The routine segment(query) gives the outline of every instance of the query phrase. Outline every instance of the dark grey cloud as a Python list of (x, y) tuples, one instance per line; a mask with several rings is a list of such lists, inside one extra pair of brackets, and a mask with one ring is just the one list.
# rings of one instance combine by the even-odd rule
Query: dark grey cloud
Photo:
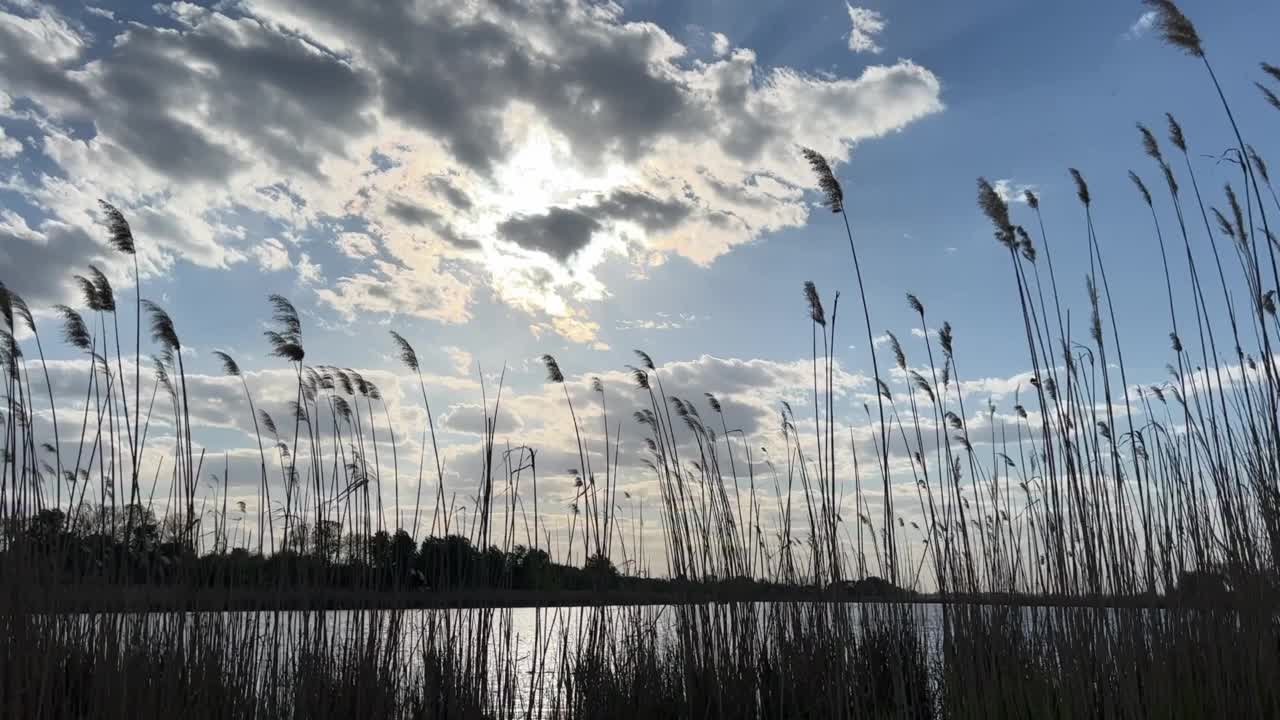
[[(531, 103), (558, 132), (574, 139), (573, 150), (579, 160), (593, 165), (608, 151), (632, 160), (664, 135), (702, 135), (713, 119), (677, 76), (662, 71), (651, 61), (667, 38), (651, 26), (622, 26), (573, 0), (497, 0), (484, 4), (482, 13), (453, 3), (382, 2), (353, 4), (336, 0), (262, 0), (243, 5), (249, 16), (231, 17), (211, 10), (174, 9), (178, 30), (131, 24), (105, 56), (77, 74), (72, 62), (51, 63), (30, 53), (21, 34), (0, 24), (0, 70), (15, 81), (18, 94), (67, 103), (151, 167), (183, 180), (223, 181), (239, 167), (237, 153), (208, 132), (212, 127), (248, 141), (283, 168), (315, 175), (325, 154), (340, 152), (349, 139), (372, 129), (377, 100), (388, 115), (438, 137), (461, 164), (484, 172), (507, 155), (503, 115), (513, 102)], [(349, 56), (304, 39), (340, 36)], [(199, 127), (176, 116), (170, 109), (196, 109), (203, 115)], [(279, 19), (292, 33), (254, 16)]]
[[(544, 111), (561, 132), (582, 141), (580, 146), (590, 154), (612, 149), (629, 161), (638, 156), (656, 140), (665, 135), (701, 134), (711, 118), (700, 112), (681, 81), (654, 73), (648, 59), (658, 39), (649, 34), (619, 33), (613, 35), (587, 36), (581, 44), (568, 44), (557, 70), (543, 78), (537, 95), (530, 98)], [(595, 157), (589, 155), (581, 159), (592, 161)]]
[[(105, 130), (163, 170), (171, 147), (175, 149), (172, 162), (190, 163), (177, 168), (199, 176), (203, 158), (210, 158), (206, 173), (215, 178), (229, 170), (228, 151), (216, 146), (221, 141), (208, 137), (208, 128), (216, 128), (250, 144), (282, 169), (318, 175), (323, 156), (340, 152), (350, 139), (374, 129), (369, 112), (374, 95), (374, 80), (342, 60), (301, 40), (275, 31), (254, 20), (213, 15), (180, 34), (153, 28), (133, 28), (91, 82), (110, 110), (103, 119)], [(156, 108), (191, 108), (195, 102), (208, 110), (201, 120), (207, 128), (190, 128)], [(158, 142), (136, 130), (150, 123), (169, 133)], [(142, 147), (149, 139), (154, 147), (149, 152)], [(179, 138), (188, 135), (185, 146)]]
[(651, 60), (666, 38), (649, 26), (626, 28), (601, 21), (602, 8), (587, 8), (572, 0), (495, 0), (477, 8), (455, 3), (349, 3), (338, 0), (259, 0), (250, 4), (250, 11), (279, 18), (300, 33), (317, 37), (339, 36), (378, 74), (386, 113), (437, 136), (460, 162), (484, 173), (509, 151), (503, 136), (503, 113), (516, 100), (533, 104), (558, 132), (574, 139), (573, 148), (579, 160), (593, 165), (606, 152), (617, 152), (630, 160), (665, 135), (700, 133), (711, 120), (691, 98), (681, 78), (658, 71)]
[(438, 235), (452, 246), (461, 250), (471, 250), (478, 249), (481, 245), (477, 240), (460, 235), (452, 226), (445, 223), (441, 223), (435, 228)]
[[(189, 107), (194, 98), (174, 96), (185, 95), (190, 81), (187, 70), (159, 63), (153, 53), (144, 49), (143, 52), (125, 52), (120, 60), (100, 67), (107, 68), (95, 84), (98, 96), (85, 110), (100, 132), (154, 170), (178, 182), (207, 180), (213, 182), (225, 181), (243, 164), (230, 149), (214, 140), (200, 128), (171, 114), (168, 108)], [(163, 77), (167, 70), (178, 70), (167, 78)]]
[(603, 216), (613, 220), (633, 221), (649, 231), (665, 231), (676, 227), (690, 216), (694, 209), (691, 205), (675, 199), (661, 199), (648, 193), (624, 189), (613, 192), (596, 206), (597, 211)]
[(570, 208), (552, 208), (546, 214), (517, 216), (502, 222), (498, 228), (499, 235), (505, 240), (528, 250), (543, 252), (562, 262), (566, 261), (588, 244), (593, 234), (602, 228), (600, 222), (586, 212)]
[(387, 203), (386, 209), (388, 214), (406, 224), (410, 225), (425, 226), (438, 218), (438, 214), (429, 209), (401, 199), (391, 198)]
[(623, 221), (636, 223), (649, 232), (660, 232), (674, 228), (691, 216), (695, 209), (691, 204), (674, 199), (663, 199), (642, 191), (621, 189), (599, 198), (594, 204), (578, 207), (558, 207), (550, 209), (546, 214), (516, 216), (500, 224), (498, 230), (501, 238), (528, 250), (543, 252), (562, 262), (566, 261), (589, 244), (594, 234), (613, 222)]
[(455, 210), (466, 211), (472, 209), (473, 203), (466, 193), (459, 188), (449, 179), (445, 177), (433, 177), (429, 182), (429, 186), (434, 192), (443, 197)]
[[(742, 76), (734, 73), (723, 73), (716, 91), (716, 100), (727, 121), (726, 131), (721, 136), (721, 145), (725, 152), (739, 160), (749, 162), (758, 159), (760, 155), (781, 132), (781, 128), (775, 124), (776, 119), (752, 110), (748, 105), (752, 83), (742, 81)], [(749, 78), (750, 72), (748, 67), (745, 72)]]
[(430, 228), (442, 239), (454, 247), (463, 250), (475, 249), (479, 247), (479, 243), (473, 239), (459, 235), (452, 225), (437, 213), (431, 209), (400, 198), (392, 198), (387, 201), (386, 210), (389, 215), (407, 225)]
[(23, 24), (30, 22), (43, 24), (46, 33), (75, 35), (75, 30), (60, 19), (50, 14), (31, 15), (7, 13), (0, 17), (0, 76), (4, 76), (5, 92), (13, 96), (42, 98), (47, 103), (74, 106), (85, 105), (89, 99), (86, 89), (66, 73), (71, 64), (70, 59), (50, 55), (47, 47), (43, 48), (32, 42), (32, 36), (23, 30)]
[(74, 273), (84, 273), (89, 264), (95, 264), (114, 278), (110, 263), (119, 261), (119, 256), (81, 228), (49, 220), (33, 228), (26, 228), (15, 215), (0, 215), (0, 281), (23, 297), (34, 310), (56, 303), (78, 301), (71, 279)]
[(98, 132), (159, 173), (178, 181), (223, 182), (239, 169), (266, 159), (283, 171), (319, 175), (322, 158), (342, 151), (351, 139), (372, 130), (375, 87), (372, 77), (331, 53), (253, 20), (200, 11), (180, 19), (185, 25), (176, 30), (130, 24), (104, 56), (80, 67), (78, 57), (55, 63), (31, 56), (24, 40), (7, 23), (0, 23), (0, 75), (19, 80), (11, 93), (28, 96), (66, 116), (92, 121)]

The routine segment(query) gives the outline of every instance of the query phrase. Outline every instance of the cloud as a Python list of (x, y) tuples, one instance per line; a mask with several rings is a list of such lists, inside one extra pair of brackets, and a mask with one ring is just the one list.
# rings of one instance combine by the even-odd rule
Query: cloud
[(339, 234), (336, 239), (336, 246), (342, 254), (348, 257), (358, 259), (369, 257), (377, 254), (377, 248), (372, 239), (365, 233), (345, 232)]
[(655, 318), (641, 319), (627, 319), (619, 320), (616, 326), (618, 330), (663, 330), (682, 329), (693, 325), (704, 318), (692, 313), (681, 313), (674, 315), (668, 313), (658, 312)]
[(441, 348), (448, 358), (455, 373), (460, 376), (468, 376), (473, 370), (475, 366), (473, 357), (471, 353), (457, 346), (446, 346)]
[[(649, 431), (635, 424), (630, 413), (649, 402), (623, 371), (571, 374), (564, 385), (537, 384), (530, 388), (506, 388), (496, 426), (497, 463), (502, 467), (502, 448), (528, 444), (537, 449), (540, 524), (559, 532), (570, 522), (564, 507), (574, 494), (573, 480), (563, 469), (578, 465), (577, 438), (563, 396), (567, 390), (575, 407), (589, 460), (596, 468), (603, 467), (605, 420), (602, 410), (607, 401), (611, 449), (620, 450), (617, 480), (637, 501), (625, 503), (630, 513), (647, 501), (646, 511), (656, 511), (658, 490), (640, 459), (646, 451), (640, 438)], [(421, 496), (435, 497), (434, 463), (422, 432), (426, 421), (415, 377), (362, 368), (358, 374), (378, 387), (381, 402), (346, 392), (336, 370), (321, 370), (334, 379), (331, 389), (322, 381), (312, 420), (326, 455), (359, 443), (360, 456), (347, 455), (352, 462), (364, 463), (392, 518), (397, 497), (405, 523), (409, 523), (417, 494), (418, 461), (426, 456), (427, 472)], [(721, 424), (702, 392), (713, 392), (720, 401), (728, 428), (749, 432), (749, 440), (733, 440), (745, 492), (745, 449), (767, 445), (780, 457), (785, 457), (777, 430), (778, 400), (788, 398), (802, 408), (810, 371), (809, 360), (779, 361), (703, 357), (658, 366), (667, 393), (686, 399), (713, 427)], [(203, 373), (190, 361), (186, 378), (197, 454), (206, 449), (219, 461), (206, 466), (199, 492), (226, 470), (230, 500), (257, 508), (260, 472), (254, 420), (239, 381), (207, 368)], [(433, 407), (441, 409), (435, 417), (445, 475), (445, 493), (469, 505), (484, 467), (481, 443), (486, 414), (477, 383), (428, 374), (424, 379)], [(258, 369), (249, 357), (239, 357), (256, 406), (272, 416), (286, 444), (292, 435), (289, 407), (297, 388), (293, 371), (285, 367)], [(87, 360), (50, 361), (53, 389), (62, 409), (64, 460), (75, 455), (79, 413), (89, 372)], [(172, 416), (162, 401), (151, 422), (146, 457), (152, 465), (174, 441)], [(263, 427), (268, 481), (277, 504), (282, 494), (280, 459), (270, 433)], [(691, 434), (677, 421), (675, 431), (681, 454), (696, 459), (699, 449)], [(337, 395), (353, 409), (353, 419), (337, 421), (342, 436), (335, 435), (331, 401)], [(339, 488), (351, 479), (343, 464), (322, 462), (326, 482), (336, 471)], [(840, 371), (834, 376), (842, 394), (863, 380)], [(311, 470), (307, 439), (298, 451), (303, 475)], [(48, 413), (37, 413), (38, 438), (47, 438)], [(604, 396), (591, 389), (590, 378), (596, 374), (603, 380)], [(43, 377), (33, 377), (33, 391), (44, 397)], [(157, 493), (157, 507), (163, 513), (164, 491)], [(133, 378), (132, 367), (126, 366), (120, 377)], [(144, 476), (152, 477), (156, 468), (147, 464)], [(756, 472), (765, 477), (766, 467), (756, 464)]]
[[(265, 165), (282, 174), (320, 175), (320, 162), (352, 136), (373, 128), (367, 110), (373, 97), (373, 78), (303, 40), (286, 38), (253, 18), (236, 18), (187, 6), (174, 6), (173, 16), (183, 27), (178, 31), (132, 24), (107, 55), (61, 75), (83, 100), (64, 114), (92, 120), (101, 141), (171, 180), (195, 183), (225, 183), (252, 165)], [(70, 43), (62, 61), (75, 60)]]
[[(666, 397), (678, 397), (690, 404), (714, 426), (721, 426), (704, 393), (712, 393), (720, 402), (727, 427), (744, 431), (752, 444), (778, 449), (778, 417), (783, 399), (791, 403), (801, 417), (812, 412), (812, 367), (809, 360), (783, 361), (719, 357), (703, 355), (694, 359), (659, 363), (658, 371)], [(538, 448), (538, 465), (556, 469), (553, 452), (568, 458), (576, 452), (576, 440), (562, 392), (568, 390), (590, 452), (597, 452), (603, 440), (600, 396), (592, 390), (592, 379), (602, 380), (612, 433), (619, 418), (623, 422), (622, 462), (628, 479), (643, 477), (643, 444), (637, 437), (649, 432), (630, 421), (631, 412), (651, 404), (646, 393), (637, 389), (631, 375), (626, 371), (573, 368), (561, 364), (566, 374), (565, 386), (546, 384), (537, 392), (514, 392), (503, 397), (503, 408), (518, 414), (526, 425), (519, 439)], [(833, 375), (836, 397), (847, 399), (869, 386), (865, 377), (838, 366)], [(677, 430), (681, 443), (694, 443), (682, 429)], [(575, 456), (569, 465), (577, 465)]]
[[(33, 227), (19, 214), (7, 208), (0, 210), (0, 268), (6, 269), (0, 280), (11, 290), (22, 296), (34, 309), (54, 303), (69, 302), (74, 305), (77, 295), (69, 281), (73, 269), (80, 269), (92, 264), (99, 266), (114, 280), (118, 275), (115, 271), (119, 256), (109, 254), (107, 248), (80, 228), (54, 220), (45, 220)], [(22, 272), (13, 272), (20, 267)]]
[(314, 285), (324, 282), (324, 277), (322, 271), (322, 267), (318, 264), (313, 262), (308, 253), (304, 252), (300, 254), (296, 267), (298, 281), (303, 284)]
[(719, 57), (727, 55), (731, 48), (731, 44), (727, 36), (718, 32), (712, 32), (712, 49), (715, 55)]
[(1038, 186), (1034, 184), (1024, 184), (1018, 183), (1011, 179), (999, 179), (994, 182), (993, 188), (999, 197), (1006, 203), (1026, 203), (1026, 193), (1031, 192), (1038, 195), (1039, 193)]
[[(658, 490), (642, 460), (647, 452), (643, 439), (653, 431), (632, 420), (632, 411), (652, 406), (648, 395), (622, 370), (574, 368), (563, 383), (505, 388), (495, 430), (496, 463), (502, 463), (501, 448), (527, 445), (537, 449), (539, 496), (543, 499), (539, 523), (561, 531), (570, 520), (563, 508), (574, 495), (573, 478), (563, 471), (578, 464), (578, 439), (565, 402), (565, 392), (573, 404), (586, 454), (598, 473), (604, 465), (605, 427), (616, 455), (619, 487), (656, 509)], [(782, 400), (793, 406), (796, 431), (790, 442), (800, 442), (807, 455), (813, 450), (812, 366), (809, 359), (774, 360), (705, 356), (657, 364), (664, 395), (682, 399), (717, 436), (716, 447), (722, 464), (731, 451), (743, 492), (747, 481), (745, 451), (750, 450), (755, 476), (772, 508), (767, 457), (781, 463), (793, 446), (784, 445), (778, 422)], [(362, 368), (358, 374), (378, 387), (381, 401), (346, 392), (343, 382), (321, 383), (312, 421), (326, 454), (353, 446), (360, 431), (360, 456), (391, 515), (397, 496), (407, 524), (415, 501), (419, 458), (428, 458), (422, 497), (435, 497), (434, 467), (423, 433), (426, 420), (416, 376)], [(203, 349), (189, 359), (186, 379), (197, 453), (208, 448), (210, 457), (225, 456), (230, 499), (255, 507), (260, 475), (254, 420), (238, 379), (219, 374)], [(480, 439), (486, 416), (477, 382), (427, 373), (423, 380), (436, 415), (447, 494), (470, 504), (484, 467)], [(1010, 377), (977, 379), (962, 383), (970, 413), (964, 418), (978, 458), (988, 457), (993, 427), (1010, 429), (1021, 420), (1009, 414), (1017, 389), (1028, 406), (1027, 429), (1039, 427), (1027, 372)], [(832, 376), (837, 400), (837, 436), (851, 433), (861, 458), (873, 466), (874, 434), (860, 405), (872, 385), (866, 377), (838, 366)], [(239, 357), (256, 405), (273, 416), (283, 438), (292, 436), (288, 410), (298, 391), (293, 371), (285, 366), (256, 368), (251, 357)], [(90, 363), (80, 360), (50, 360), (49, 369), (62, 420), (64, 459), (75, 456), (80, 413), (70, 411), (83, 407)], [(920, 420), (923, 438), (891, 438), (892, 492), (902, 499), (899, 508), (908, 521), (913, 520), (914, 480), (908, 452), (919, 441), (930, 458), (938, 441), (931, 409), (923, 408)], [(149, 427), (147, 462), (154, 463), (174, 441), (171, 410), (161, 401)], [(673, 432), (682, 460), (700, 462), (705, 451), (677, 417)], [(840, 494), (850, 496), (853, 482), (849, 444), (841, 443), (835, 454)], [(268, 481), (278, 500), (281, 492), (279, 456), (272, 449), (273, 437), (266, 433)], [(341, 438), (335, 435), (330, 397), (342, 396), (357, 416), (340, 422)], [(882, 495), (873, 488), (864, 488), (869, 514), (876, 518)], [(49, 413), (36, 409), (37, 440), (48, 438)], [(33, 397), (45, 397), (44, 373), (32, 373)], [(224, 472), (222, 461), (208, 464), (201, 484)], [(322, 462), (326, 480), (336, 471), (343, 485), (343, 464)], [(1022, 462), (1012, 431), (1001, 449)], [(310, 469), (306, 439), (299, 451), (304, 476)], [(907, 391), (900, 378), (889, 379), (895, 396)], [(126, 359), (121, 381), (130, 383), (134, 371)], [(992, 419), (985, 401), (991, 396), (1000, 405)], [(724, 415), (717, 413), (704, 393), (714, 394)], [(602, 379), (603, 395), (592, 388), (593, 377)], [(778, 527), (771, 516), (764, 516), (764, 527)], [(162, 489), (156, 501), (161, 509), (165, 502)], [(1198, 382), (1212, 382), (1206, 370)], [(321, 370), (336, 379), (338, 370)], [(917, 402), (928, 402), (914, 390)], [(727, 492), (735, 492), (726, 476)]]
[(1127, 33), (1128, 37), (1136, 39), (1145, 35), (1153, 28), (1158, 18), (1158, 13), (1153, 10), (1144, 13), (1131, 25)]
[(551, 326), (561, 336), (574, 342), (592, 344), (594, 349), (603, 350), (609, 349), (608, 345), (594, 341), (599, 327), (596, 322), (570, 317), (557, 317), (552, 319)]
[(458, 274), (440, 273), (436, 281), (428, 283), (421, 282), (421, 274), (429, 272), (430, 266), (421, 266), (411, 269), (403, 265), (382, 260), (373, 260), (373, 267), (367, 271), (340, 277), (329, 286), (316, 288), (316, 294), (322, 302), (335, 310), (348, 321), (363, 313), (370, 313), (389, 316), (399, 314), (444, 322), (460, 322), (470, 318), (471, 287)]
[[(492, 412), (486, 413), (484, 407), (478, 404), (466, 403), (461, 403), (449, 407), (441, 417), (440, 422), (442, 427), (453, 432), (475, 435), (483, 435), (486, 429), (486, 420), (492, 418)], [(498, 420), (504, 433), (518, 433), (523, 430), (525, 423), (519, 414), (509, 411), (502, 412)]]
[(472, 208), (473, 204), (471, 200), (463, 190), (458, 187), (448, 177), (433, 177), (428, 182), (429, 187), (436, 193), (444, 197), (453, 208), (459, 211), (466, 211)]
[(542, 215), (517, 216), (502, 222), (498, 227), (499, 234), (504, 239), (524, 249), (542, 252), (560, 261), (566, 261), (589, 244), (594, 233), (601, 229), (600, 223), (585, 212), (570, 208), (552, 208)]
[(661, 199), (644, 191), (624, 188), (614, 191), (606, 197), (596, 199), (592, 204), (573, 208), (551, 208), (546, 214), (531, 216), (516, 216), (499, 225), (498, 230), (502, 238), (525, 249), (542, 252), (562, 262), (566, 261), (589, 244), (595, 234), (610, 225), (627, 225), (639, 228), (646, 233), (656, 233), (673, 229), (692, 214), (692, 208), (676, 199)]
[(846, 2), (846, 6), (852, 27), (848, 36), (848, 47), (852, 52), (878, 54), (884, 49), (878, 45), (875, 38), (885, 29), (887, 22), (878, 11), (860, 7), (855, 7)]
[(409, 225), (425, 226), (438, 217), (436, 213), (428, 209), (397, 198), (391, 198), (387, 204), (386, 212), (394, 218)]
[[(657, 24), (629, 21), (620, 6), (574, 0), (456, 3), (434, 0), (354, 6), (338, 0), (251, 0), (205, 8), (183, 3), (159, 7), (164, 23), (130, 22), (95, 38), (50, 7), (0, 13), (0, 73), (14, 80), (6, 92), (34, 103), (42, 136), (27, 148), (57, 170), (10, 184), (39, 213), (23, 242), (41, 244), (53, 228), (95, 239), (84, 256), (104, 253), (95, 199), (110, 198), (134, 221), (144, 277), (168, 272), (180, 260), (215, 269), (261, 257), (260, 243), (231, 227), (281, 226), (280, 236), (318, 238), (355, 262), (322, 288), (319, 257), (299, 259), (299, 279), (313, 287), (315, 300), (348, 318), (359, 312), (466, 322), (478, 288), (572, 342), (597, 343), (592, 305), (610, 294), (599, 268), (611, 259), (631, 264), (633, 278), (677, 255), (703, 267), (739, 246), (806, 221), (814, 179), (795, 149), (805, 144), (843, 163), (856, 143), (873, 140), (942, 110), (940, 81), (928, 70), (908, 60), (867, 67), (857, 77), (815, 76), (787, 67), (762, 67), (753, 52), (713, 34), (714, 58), (698, 58)], [(22, 251), (32, 261), (63, 262), (68, 259), (40, 248)], [(32, 271), (52, 278), (56, 266)]]
[(265, 271), (272, 272), (284, 270), (290, 266), (290, 260), (288, 251), (282, 242), (275, 238), (268, 238), (254, 248), (252, 252), (258, 261), (259, 267)]
[(1020, 391), (1024, 393), (1033, 393), (1034, 389), (1029, 382), (1035, 375), (1029, 371), (1008, 377), (1000, 378), (984, 378), (964, 381), (961, 386), (966, 395), (975, 395), (985, 398), (1002, 399)]
[(3, 127), (0, 127), (0, 158), (9, 159), (15, 157), (23, 151), (23, 144), (18, 140), (14, 138), (8, 137)]

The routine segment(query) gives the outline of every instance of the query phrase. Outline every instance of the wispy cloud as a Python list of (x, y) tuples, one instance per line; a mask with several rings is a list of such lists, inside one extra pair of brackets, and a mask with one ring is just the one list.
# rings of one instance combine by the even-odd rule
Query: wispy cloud
[(683, 313), (675, 314), (659, 312), (656, 317), (649, 319), (629, 319), (619, 320), (616, 326), (618, 330), (664, 330), (681, 329), (691, 326), (700, 320), (700, 316), (690, 313)]
[(336, 246), (340, 252), (348, 257), (357, 259), (369, 257), (377, 253), (376, 246), (370, 237), (362, 233), (345, 232), (338, 235), (336, 239)]
[(995, 181), (993, 187), (995, 191), (1000, 198), (1007, 203), (1026, 203), (1026, 192), (1039, 193), (1037, 186), (1033, 184), (1025, 184), (1019, 183), (1011, 179), (1000, 179)]
[(456, 346), (445, 346), (442, 349), (448, 358), (456, 374), (460, 376), (468, 376), (474, 369), (474, 360), (472, 354), (464, 349)]
[(846, 2), (846, 6), (852, 26), (848, 38), (848, 48), (855, 53), (865, 53), (880, 54), (884, 49), (877, 43), (876, 38), (885, 28), (887, 23), (882, 14), (877, 11), (860, 7), (856, 7)]
[(1143, 13), (1130, 27), (1126, 34), (1130, 38), (1138, 38), (1143, 36), (1153, 28), (1158, 16), (1157, 12), (1153, 10)]

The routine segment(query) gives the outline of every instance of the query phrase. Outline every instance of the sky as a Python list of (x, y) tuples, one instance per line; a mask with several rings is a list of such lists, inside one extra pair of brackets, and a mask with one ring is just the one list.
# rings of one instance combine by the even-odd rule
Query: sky
[[(639, 399), (624, 370), (643, 348), (669, 373), (671, 390), (692, 398), (714, 392), (758, 446), (776, 446), (780, 400), (805, 405), (810, 332), (801, 284), (813, 280), (826, 301), (841, 291), (840, 420), (856, 426), (869, 391), (869, 355), (843, 223), (825, 209), (800, 147), (813, 147), (831, 160), (844, 188), (875, 335), (893, 330), (911, 359), (924, 352), (905, 293), (919, 296), (933, 325), (949, 320), (968, 393), (1008, 410), (1029, 369), (1013, 279), (974, 198), (979, 175), (1009, 192), (1016, 218), (1032, 227), (1020, 190), (1039, 193), (1064, 297), (1085, 321), (1084, 217), (1066, 168), (1078, 167), (1090, 183), (1130, 375), (1145, 383), (1163, 381), (1169, 354), (1150, 220), (1126, 175), (1133, 168), (1155, 185), (1156, 169), (1143, 154), (1134, 123), (1145, 122), (1164, 138), (1164, 112), (1173, 112), (1186, 130), (1204, 186), (1215, 190), (1234, 175), (1216, 156), (1230, 145), (1229, 127), (1198, 63), (1161, 44), (1139, 2), (898, 1), (795, 2), (511, 0), (350, 3), (334, 0), (244, 0), (210, 4), (0, 1), (0, 280), (25, 298), (55, 338), (54, 304), (83, 305), (71, 276), (102, 267), (129, 309), (134, 292), (131, 263), (108, 247), (98, 198), (122, 209), (137, 237), (142, 291), (174, 317), (197, 394), (200, 445), (252, 464), (252, 422), (237, 384), (221, 376), (215, 349), (233, 354), (266, 408), (289, 401), (289, 367), (268, 352), (269, 293), (286, 295), (301, 311), (308, 362), (358, 369), (382, 388), (401, 438), (405, 475), (414, 473), (424, 415), (388, 331), (395, 329), (417, 347), (453, 482), (462, 496), (473, 490), (482, 420), (480, 379), (491, 393), (505, 364), (501, 442), (539, 446), (553, 468), (572, 465), (573, 433), (558, 388), (548, 386), (539, 356), (553, 353), (592, 419), (588, 377), (600, 376), (627, 443), (624, 480), (639, 498), (657, 496), (638, 461), (640, 429), (628, 420)], [(1277, 117), (1253, 89), (1280, 22), (1280, 6), (1260, 0), (1180, 3), (1196, 24), (1248, 136), (1264, 156), (1274, 155)], [(87, 369), (74, 349), (45, 340), (62, 403), (75, 408)], [(244, 497), (253, 503), (251, 470), (235, 475)], [(560, 494), (572, 498), (571, 479), (559, 474)]]

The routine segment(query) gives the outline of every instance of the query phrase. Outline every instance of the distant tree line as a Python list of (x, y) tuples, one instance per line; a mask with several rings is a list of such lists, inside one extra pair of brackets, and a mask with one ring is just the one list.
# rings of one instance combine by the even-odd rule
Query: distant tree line
[[(0, 581), (26, 581), (50, 586), (103, 585), (169, 586), (191, 589), (297, 589), (425, 592), (480, 589), (542, 591), (620, 590), (676, 594), (701, 593), (718, 596), (764, 599), (820, 589), (735, 577), (692, 582), (683, 578), (654, 578), (623, 575), (604, 555), (590, 556), (582, 568), (555, 562), (545, 550), (517, 544), (509, 550), (479, 547), (465, 536), (429, 537), (419, 542), (404, 530), (344, 534), (340, 523), (332, 520), (295, 528), (286, 548), (268, 555), (237, 546), (228, 548), (226, 541), (214, 542), (211, 552), (197, 553), (186, 539), (189, 535), (138, 504), (121, 508), (90, 507), (70, 519), (60, 510), (43, 510), (20, 522), (10, 521), (0, 534)], [(1182, 573), (1171, 596), (1190, 604), (1219, 604), (1235, 592), (1259, 589), (1230, 586), (1221, 568)], [(850, 598), (903, 600), (922, 597), (880, 578), (835, 583), (825, 589)], [(1001, 601), (999, 595), (978, 593), (968, 599)], [(1078, 602), (1081, 598), (1045, 596), (1044, 601)]]
[(429, 537), (419, 542), (403, 529), (369, 534), (346, 533), (336, 520), (296, 527), (286, 549), (267, 555), (216, 542), (212, 551), (198, 555), (180, 533), (137, 504), (120, 509), (95, 508), (70, 519), (60, 510), (41, 510), (29, 519), (5, 527), (0, 552), (0, 569), (7, 573), (22, 572), (46, 583), (64, 584), (82, 582), (243, 587), (316, 586), (370, 589), (436, 589), (491, 588), (534, 590), (617, 588), (623, 578), (610, 560), (602, 556), (590, 557), (582, 568), (554, 562), (545, 550), (518, 545), (509, 550), (477, 546), (464, 536)]

